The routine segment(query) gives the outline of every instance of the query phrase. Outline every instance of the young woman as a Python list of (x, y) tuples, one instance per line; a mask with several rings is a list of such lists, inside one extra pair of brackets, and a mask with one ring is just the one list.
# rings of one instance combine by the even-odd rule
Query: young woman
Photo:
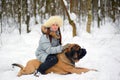
[(36, 52), (36, 56), (38, 60), (42, 62), (42, 63), (39, 67), (35, 73), (35, 75), (38, 75), (38, 72), (42, 73), (40, 74), (45, 74), (45, 71), (55, 65), (58, 61), (56, 54), (62, 52), (62, 50), (68, 47), (68, 45), (67, 45), (63, 47), (61, 44), (61, 36), (60, 27), (62, 26), (63, 22), (61, 17), (59, 16), (51, 16), (42, 26), (41, 31), (42, 29), (43, 34), (40, 39), (38, 48), (37, 48)]

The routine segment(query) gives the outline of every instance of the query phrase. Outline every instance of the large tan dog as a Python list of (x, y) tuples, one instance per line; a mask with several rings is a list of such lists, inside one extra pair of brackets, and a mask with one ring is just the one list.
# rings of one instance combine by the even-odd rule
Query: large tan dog
[[(79, 45), (75, 44), (70, 44), (70, 47), (66, 49), (61, 53), (57, 54), (58, 59), (58, 63), (54, 66), (50, 68), (46, 71), (46, 74), (52, 72), (59, 74), (62, 74), (75, 73), (79, 74), (83, 72), (87, 72), (91, 70), (93, 71), (97, 71), (94, 69), (89, 69), (85, 68), (75, 67), (75, 62), (79, 61), (81, 58), (85, 56), (86, 52), (86, 50), (81, 48)], [(33, 60), (28, 61), (25, 67), (21, 65), (16, 63), (12, 64), (13, 66), (17, 66), (21, 68), (21, 70), (19, 71), (17, 76), (26, 75), (34, 73), (37, 68), (38, 68), (41, 63), (41, 62), (36, 59), (31, 59)]]

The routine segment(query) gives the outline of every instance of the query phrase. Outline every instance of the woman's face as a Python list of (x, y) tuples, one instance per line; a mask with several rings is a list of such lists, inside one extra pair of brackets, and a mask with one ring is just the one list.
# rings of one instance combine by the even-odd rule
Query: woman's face
[(58, 29), (58, 25), (56, 24), (52, 24), (52, 26), (50, 28), (51, 30), (56, 32)]

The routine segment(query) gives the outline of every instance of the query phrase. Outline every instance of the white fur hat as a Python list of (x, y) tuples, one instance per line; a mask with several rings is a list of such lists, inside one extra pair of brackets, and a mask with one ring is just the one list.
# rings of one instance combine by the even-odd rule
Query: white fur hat
[(63, 21), (61, 17), (59, 16), (52, 16), (42, 25), (46, 27), (51, 27), (52, 25), (53, 24), (57, 24), (60, 28), (63, 24)]

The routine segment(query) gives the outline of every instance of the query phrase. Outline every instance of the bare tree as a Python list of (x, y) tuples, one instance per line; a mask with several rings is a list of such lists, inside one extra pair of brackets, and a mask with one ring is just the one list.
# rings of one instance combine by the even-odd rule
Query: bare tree
[(2, 1), (0, 1), (1, 5), (0, 3), (1, 6), (0, 9), (0, 23), (1, 24), (0, 27), (1, 25), (0, 29), (1, 27), (0, 33), (2, 33), (2, 4), (3, 6)]
[(36, 12), (37, 8), (37, 0), (33, 0), (34, 2), (33, 6), (34, 4), (34, 14), (35, 20), (35, 24), (39, 24), (38, 23), (36, 19), (36, 18), (37, 12), (36, 14), (37, 10)]
[(66, 7), (63, 1), (64, 0), (61, 0), (63, 6), (65, 11), (66, 11), (67, 16), (69, 21), (69, 24), (72, 26), (73, 30), (73, 37), (76, 36), (76, 26), (73, 20), (71, 19)]
[(18, 7), (18, 18), (19, 30), (20, 35), (21, 33), (21, 11), (22, 13), (21, 8), (22, 0), (18, 0), (18, 4), (19, 2)]
[[(28, 5), (27, 1), (29, 0), (25, 0), (26, 2), (25, 1), (26, 5), (26, 20), (27, 30), (26, 28), (27, 32), (28, 34), (30, 32), (29, 25), (30, 19), (30, 15), (28, 9)], [(36, 17), (35, 20), (36, 22)]]
[(92, 16), (92, 11), (91, 7), (92, 9), (91, 5), (91, 1), (93, 0), (88, 0), (88, 6), (87, 4), (88, 12), (88, 18), (86, 30), (89, 34), (91, 32), (91, 28)]

